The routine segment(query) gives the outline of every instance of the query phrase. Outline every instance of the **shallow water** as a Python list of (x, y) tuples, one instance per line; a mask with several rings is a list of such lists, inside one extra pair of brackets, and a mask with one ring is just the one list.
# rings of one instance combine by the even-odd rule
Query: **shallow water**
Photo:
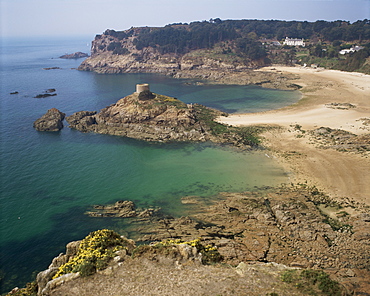
[[(69, 60), (57, 59), (60, 55), (78, 51), (89, 52), (88, 39), (32, 39), (20, 42), (16, 40), (3, 40), (1, 50), (1, 114), (0, 121), (1, 143), (0, 149), (1, 157), (1, 227), (1, 256), (0, 261), (1, 293), (31, 280), (31, 272), (47, 268), (52, 258), (62, 252), (67, 242), (84, 237), (91, 231), (101, 228), (109, 228), (124, 231), (126, 221), (114, 219), (95, 219), (82, 215), (92, 204), (101, 204), (122, 200), (132, 200), (139, 206), (159, 206), (168, 214), (180, 216), (183, 210), (179, 198), (187, 195), (212, 196), (221, 191), (237, 192), (267, 185), (277, 185), (287, 180), (285, 172), (270, 158), (259, 152), (243, 153), (208, 143), (195, 144), (183, 143), (166, 144), (148, 143), (131, 139), (95, 134), (84, 134), (66, 127), (59, 133), (36, 132), (31, 124), (49, 109), (55, 107), (68, 115), (81, 110), (99, 110), (134, 92), (136, 83), (149, 82), (153, 92), (176, 97), (187, 103), (199, 103), (229, 112), (252, 112), (275, 109), (299, 100), (299, 93), (264, 89), (258, 87), (236, 86), (198, 85), (193, 81), (177, 80), (162, 76), (149, 74), (102, 75), (74, 70), (83, 60)], [(56, 88), (57, 96), (39, 99), (33, 97), (49, 88)], [(54, 70), (42, 70), (47, 67), (61, 67)], [(9, 95), (14, 91), (19, 91), (17, 95)]]

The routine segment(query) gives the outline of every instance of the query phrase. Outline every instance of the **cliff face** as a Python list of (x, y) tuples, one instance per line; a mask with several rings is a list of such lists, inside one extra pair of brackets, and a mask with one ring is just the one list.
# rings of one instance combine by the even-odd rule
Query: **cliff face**
[(212, 82), (224, 84), (255, 85), (274, 89), (295, 90), (300, 88), (290, 81), (297, 78), (293, 75), (288, 75), (280, 73), (263, 71), (254, 71), (252, 70), (266, 65), (266, 59), (252, 60), (236, 53), (235, 45), (231, 42), (222, 42), (211, 49), (202, 49), (188, 50), (185, 52), (165, 52), (154, 44), (144, 47), (136, 47), (141, 35), (148, 31), (155, 31), (157, 28), (132, 28), (127, 31), (118, 32), (111, 30), (107, 30), (101, 35), (97, 35), (92, 43), (91, 56), (82, 62), (78, 69), (85, 71), (91, 71), (99, 73), (158, 73), (176, 78), (183, 78), (207, 80)]
[[(214, 70), (225, 71), (247, 69), (253, 68), (264, 65), (263, 61), (241, 61), (237, 59), (231, 60), (224, 60), (221, 55), (217, 55), (217, 49), (213, 50), (195, 50), (185, 53), (161, 53), (155, 44), (138, 49), (136, 45), (138, 36), (148, 30), (155, 30), (155, 28), (132, 28), (122, 32), (118, 32), (111, 30), (107, 30), (101, 35), (97, 35), (92, 43), (91, 56), (87, 59), (79, 66), (78, 70), (92, 71), (100, 73), (126, 73), (143, 72), (169, 74), (191, 70)], [(217, 57), (211, 56), (216, 53)]]
[(71, 127), (84, 132), (93, 132), (121, 136), (125, 136), (133, 138), (151, 141), (206, 141), (215, 139), (208, 127), (198, 120), (196, 108), (192, 105), (188, 105), (176, 99), (161, 95), (157, 95), (152, 99), (140, 99), (139, 94), (134, 93), (103, 109), (99, 113), (86, 111), (77, 112), (65, 118)]

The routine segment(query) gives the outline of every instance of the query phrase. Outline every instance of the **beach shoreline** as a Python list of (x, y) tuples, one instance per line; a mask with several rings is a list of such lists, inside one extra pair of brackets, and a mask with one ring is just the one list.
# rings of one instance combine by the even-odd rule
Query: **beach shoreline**
[(343, 152), (332, 149), (322, 149), (309, 135), (310, 131), (322, 127), (345, 130), (356, 135), (365, 135), (370, 133), (370, 126), (368, 122), (370, 115), (370, 75), (332, 70), (316, 69), (309, 68), (276, 66), (263, 68), (259, 71), (271, 71), (298, 75), (294, 82), (302, 87), (302, 98), (295, 104), (276, 110), (258, 113), (236, 114), (218, 118), (219, 122), (235, 126), (258, 125), (269, 125), (283, 127), (279, 129), (273, 129), (263, 134), (265, 146), (270, 150), (269, 152), (286, 170), (292, 183), (306, 183), (324, 191), (332, 197), (338, 199), (350, 198), (360, 203), (370, 205), (370, 156), (368, 152), (364, 154), (349, 152)]

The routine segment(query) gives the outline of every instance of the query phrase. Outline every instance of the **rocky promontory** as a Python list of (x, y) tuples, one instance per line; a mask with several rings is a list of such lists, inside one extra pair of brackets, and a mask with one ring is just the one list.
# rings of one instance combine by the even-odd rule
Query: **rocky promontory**
[[(107, 30), (102, 34), (96, 36), (92, 43), (91, 52), (91, 56), (84, 60), (78, 68), (80, 70), (107, 74), (105, 73), (157, 73), (170, 76), (176, 78), (189, 78), (207, 80), (214, 83), (248, 85), (258, 85), (269, 88), (289, 90), (296, 90), (300, 87), (290, 81), (297, 77), (276, 72), (258, 71), (253, 71), (259, 67), (267, 65), (264, 59), (254, 60), (239, 54), (234, 45), (228, 44), (222, 44), (211, 49), (199, 48), (201, 49), (174, 52), (170, 51), (164, 51), (154, 44), (143, 47), (138, 45), (139, 40), (149, 31), (154, 34), (156, 28), (132, 28), (128, 30), (117, 32), (113, 30)], [(225, 54), (225, 47), (228, 47), (229, 52)]]
[(259, 134), (272, 127), (255, 126), (247, 127), (233, 127), (216, 122), (216, 118), (227, 115), (226, 113), (198, 104), (187, 104), (175, 98), (152, 93), (149, 89), (149, 85), (143, 84), (148, 88), (144, 91), (138, 91), (117, 101), (116, 103), (106, 107), (99, 112), (95, 111), (79, 111), (67, 117), (61, 112), (55, 108), (50, 109), (45, 115), (35, 121), (33, 125), (37, 131), (60, 131), (63, 127), (64, 117), (71, 128), (84, 132), (91, 132), (132, 138), (141, 140), (157, 142), (209, 142), (228, 144), (245, 149), (258, 148), (260, 141)]
[(142, 140), (163, 142), (178, 141), (201, 142), (210, 141), (220, 143), (229, 143), (237, 146), (244, 145), (248, 145), (252, 146), (257, 143), (252, 141), (250, 136), (253, 132), (247, 134), (242, 129), (229, 127), (215, 122), (214, 119), (224, 113), (198, 104), (186, 104), (175, 98), (143, 91), (145, 92), (136, 92), (119, 100), (118, 102), (103, 109), (98, 113), (94, 111), (80, 111), (66, 117), (70, 127), (83, 132), (92, 132), (111, 135), (128, 137)]
[(155, 95), (154, 99), (140, 98), (138, 93), (134, 93), (103, 109), (99, 113), (89, 112), (78, 112), (65, 118), (71, 127), (84, 132), (90, 131), (98, 133), (122, 136), (152, 141), (206, 141), (211, 139), (212, 135), (202, 123), (197, 120), (196, 109), (191, 105), (187, 105), (176, 99), (160, 95)]

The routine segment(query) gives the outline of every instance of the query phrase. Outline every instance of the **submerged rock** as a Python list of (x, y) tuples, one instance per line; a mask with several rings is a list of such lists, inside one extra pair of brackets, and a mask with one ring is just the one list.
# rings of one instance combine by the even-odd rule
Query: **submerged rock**
[(43, 70), (51, 70), (62, 69), (59, 67), (45, 67), (47, 68), (43, 68)]
[(53, 132), (61, 130), (63, 127), (63, 122), (62, 122), (65, 117), (65, 113), (60, 112), (57, 108), (52, 108), (47, 111), (43, 116), (35, 121), (33, 125), (34, 128), (39, 131), (49, 131)]
[(137, 217), (145, 218), (153, 216), (154, 213), (158, 212), (159, 208), (152, 208), (137, 210), (135, 204), (131, 201), (118, 201), (114, 204), (106, 205), (95, 205), (93, 211), (89, 211), (85, 213), (87, 215), (91, 217), (118, 217), (122, 218)]
[(58, 94), (54, 93), (45, 93), (43, 94), (39, 94), (34, 97), (35, 98), (44, 98), (52, 96), (56, 96)]

